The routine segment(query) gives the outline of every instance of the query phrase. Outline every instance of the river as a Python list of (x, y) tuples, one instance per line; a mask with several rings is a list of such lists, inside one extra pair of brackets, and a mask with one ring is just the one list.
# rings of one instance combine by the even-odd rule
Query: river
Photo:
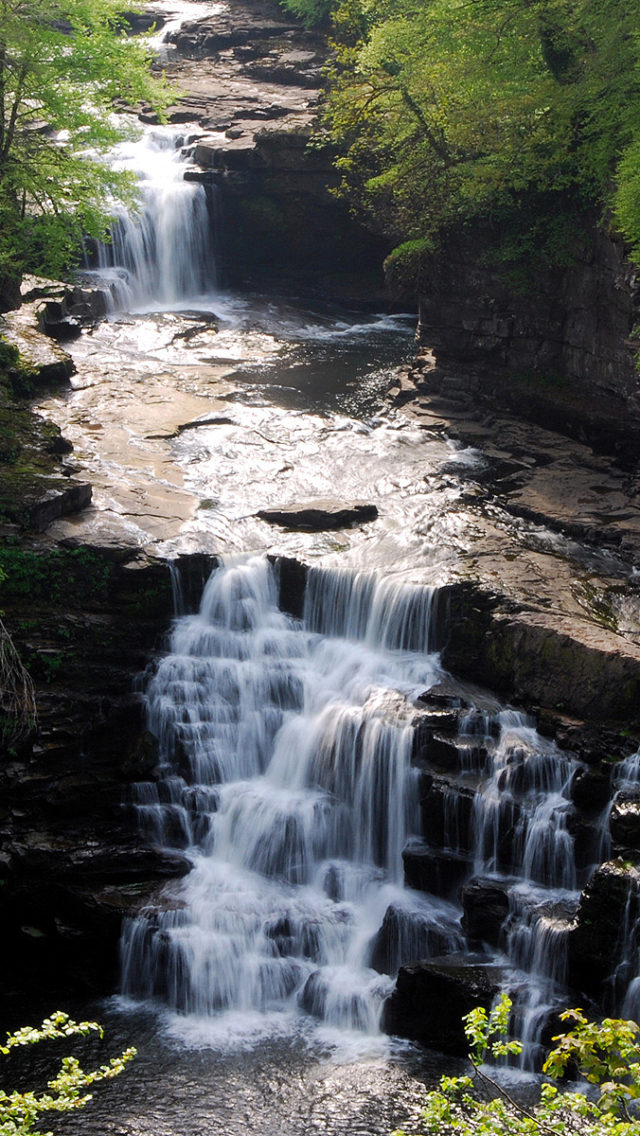
[[(64, 1120), (60, 1131), (168, 1136), (212, 1131), (381, 1135), (415, 1119), (423, 1085), (455, 1065), (381, 1033), (380, 1016), (398, 966), (422, 954), (456, 953), (463, 945), (460, 906), (447, 885), (429, 895), (404, 886), (402, 852), (420, 837), (413, 720), (416, 698), (438, 689), (455, 719), (456, 770), (439, 788), (445, 854), (476, 877), (490, 876), (508, 891), (509, 914), (499, 948), (485, 957), (504, 966), (507, 986), (520, 991), (525, 1031), (534, 1049), (549, 1009), (562, 1001), (566, 930), (590, 864), (589, 849), (578, 863), (568, 825), (571, 785), (579, 766), (538, 735), (528, 717), (444, 676), (429, 628), (433, 589), (456, 573), (460, 553), (480, 537), (462, 472), (479, 468), (479, 456), (385, 405), (385, 393), (412, 350), (414, 317), (224, 291), (215, 275), (215, 240), (203, 188), (181, 176), (190, 154), (177, 127), (152, 127), (114, 153), (114, 161), (140, 173), (142, 217), (123, 215), (112, 248), (104, 250), (90, 277), (110, 289), (111, 316), (71, 345), (77, 369), (70, 393), (48, 398), (40, 408), (60, 425), (94, 490), (94, 509), (51, 526), (51, 537), (143, 549), (168, 559), (189, 551), (207, 551), (225, 560), (205, 589), (200, 613), (177, 618), (167, 652), (144, 681), (150, 726), (161, 742), (156, 778), (135, 787), (132, 801), (145, 839), (186, 850), (194, 869), (158, 906), (126, 924), (122, 948), (124, 994), (94, 1011), (107, 1024), (109, 1046), (138, 1045), (135, 1068), (98, 1094), (83, 1116)], [(336, 531), (277, 530), (257, 515), (265, 508), (318, 498), (375, 502), (378, 521)], [(277, 609), (277, 576), (266, 554), (299, 558), (312, 566), (302, 620)], [(496, 540), (558, 550), (565, 538), (534, 527), (497, 522)], [(375, 964), (376, 945), (389, 917), (402, 928), (385, 966)]]

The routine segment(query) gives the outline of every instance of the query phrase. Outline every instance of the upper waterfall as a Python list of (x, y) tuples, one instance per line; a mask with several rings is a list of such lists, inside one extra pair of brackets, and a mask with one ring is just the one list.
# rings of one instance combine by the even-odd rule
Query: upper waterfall
[(178, 308), (196, 302), (215, 288), (216, 280), (212, 215), (204, 186), (184, 179), (188, 150), (183, 132), (173, 127), (146, 128), (139, 140), (123, 142), (114, 148), (111, 158), (114, 168), (128, 170), (138, 178), (139, 203), (137, 208), (118, 207), (110, 244), (99, 244), (97, 250), (98, 275), (107, 280), (113, 308), (119, 311), (141, 311), (160, 308)]

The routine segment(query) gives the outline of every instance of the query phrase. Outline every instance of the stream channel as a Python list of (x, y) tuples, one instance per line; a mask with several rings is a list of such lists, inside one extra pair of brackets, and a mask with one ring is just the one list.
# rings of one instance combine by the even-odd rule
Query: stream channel
[[(577, 769), (520, 714), (444, 675), (431, 631), (431, 609), (462, 548), (475, 540), (475, 517), (464, 508), (462, 472), (477, 464), (476, 454), (428, 432), (383, 405), (395, 370), (412, 354), (414, 318), (226, 292), (215, 275), (215, 230), (203, 187), (182, 177), (190, 152), (183, 130), (148, 126), (140, 140), (121, 146), (113, 159), (139, 172), (144, 206), (140, 218), (122, 216), (114, 241), (89, 275), (110, 291), (111, 317), (70, 345), (77, 368), (70, 394), (49, 398), (40, 408), (61, 426), (94, 489), (94, 508), (51, 527), (51, 536), (146, 549), (165, 558), (200, 550), (224, 558), (205, 588), (200, 614), (177, 616), (166, 654), (145, 681), (150, 727), (161, 743), (157, 779), (135, 786), (131, 803), (145, 839), (188, 851), (194, 870), (124, 930), (122, 996), (95, 1010), (108, 1027), (110, 1045), (135, 1044), (141, 1050), (134, 1069), (97, 1096), (83, 1117), (65, 1119), (60, 1130), (157, 1136), (209, 1133), (385, 1133), (416, 1116), (421, 1088), (457, 1065), (385, 1036), (379, 1022), (399, 966), (417, 957), (458, 956), (466, 947), (456, 895), (460, 879), (489, 876), (503, 884), (510, 909), (498, 949), (482, 958), (518, 996), (531, 1059), (550, 1008), (563, 1002), (564, 935), (591, 864), (604, 857), (606, 825), (577, 861), (567, 825), (570, 786)], [(419, 778), (444, 772), (413, 761), (421, 713), (455, 725), (445, 782), (433, 793), (434, 844), (459, 874), (434, 883), (434, 894), (405, 887), (402, 850), (424, 851), (425, 817), (419, 818)], [(314, 498), (376, 502), (377, 522), (324, 533), (272, 528), (257, 511)], [(266, 554), (292, 556), (311, 564), (302, 619), (277, 609), (277, 574)]]

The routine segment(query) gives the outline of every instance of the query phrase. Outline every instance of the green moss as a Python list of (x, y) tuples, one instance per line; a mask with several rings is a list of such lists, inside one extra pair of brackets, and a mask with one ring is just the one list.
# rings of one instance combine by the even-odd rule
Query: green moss
[(107, 600), (113, 567), (97, 553), (85, 548), (36, 551), (22, 546), (16, 541), (8, 541), (0, 550), (0, 572), (5, 576), (0, 582), (0, 605), (7, 604), (31, 603), (62, 604), (71, 609), (77, 609)]

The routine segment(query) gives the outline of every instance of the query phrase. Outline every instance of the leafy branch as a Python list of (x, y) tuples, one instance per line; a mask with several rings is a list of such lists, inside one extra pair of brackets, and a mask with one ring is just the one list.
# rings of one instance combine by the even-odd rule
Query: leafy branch
[[(112, 1079), (121, 1074), (137, 1052), (131, 1047), (98, 1068), (90, 1071), (83, 1070), (77, 1058), (71, 1056), (63, 1058), (59, 1072), (48, 1083), (49, 1092), (39, 1093), (30, 1090), (21, 1092), (16, 1090), (10, 1092), (0, 1089), (0, 1136), (52, 1136), (52, 1133), (37, 1132), (34, 1127), (42, 1112), (64, 1112), (83, 1108), (91, 1098), (91, 1094), (83, 1091), (95, 1083)], [(13, 1048), (29, 1046), (44, 1040), (64, 1039), (96, 1033), (102, 1038), (104, 1032), (98, 1023), (91, 1021), (75, 1022), (65, 1012), (56, 1011), (37, 1028), (25, 1027), (8, 1036), (4, 1045), (0, 1045), (0, 1054), (7, 1055)]]

